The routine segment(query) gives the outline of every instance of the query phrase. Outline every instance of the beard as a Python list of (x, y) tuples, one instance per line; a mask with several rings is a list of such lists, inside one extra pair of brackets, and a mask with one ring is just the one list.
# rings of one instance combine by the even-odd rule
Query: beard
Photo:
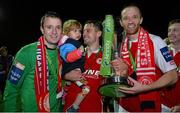
[(134, 28), (128, 28), (126, 29), (126, 33), (129, 35), (133, 35), (137, 33), (138, 33), (140, 27), (136, 27)]

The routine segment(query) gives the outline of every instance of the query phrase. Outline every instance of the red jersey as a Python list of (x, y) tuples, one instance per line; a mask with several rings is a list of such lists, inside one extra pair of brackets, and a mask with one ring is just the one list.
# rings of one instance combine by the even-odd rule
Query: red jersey
[(174, 56), (174, 60), (176, 64), (178, 67), (177, 71), (178, 73), (178, 82), (177, 80), (176, 84), (173, 85), (163, 90), (161, 94), (162, 96), (162, 103), (167, 106), (171, 108), (172, 107), (180, 103), (180, 68), (179, 70), (180, 64), (180, 52), (179, 52), (174, 55), (172, 56)]
[[(87, 85), (90, 87), (90, 91), (85, 98), (81, 103), (79, 107), (78, 113), (79, 112), (101, 112), (103, 111), (102, 96), (98, 93), (98, 89), (100, 85), (102, 85), (103, 78), (100, 74), (100, 68), (102, 57), (102, 52), (100, 51), (97, 53), (92, 53), (88, 58), (88, 55), (86, 55), (85, 63), (84, 67), (85, 69), (85, 73), (84, 71), (83, 76), (87, 79), (88, 83)], [(78, 87), (78, 86), (73, 83), (72, 83), (68, 90), (67, 94), (65, 98), (65, 102), (64, 111), (66, 111), (66, 109), (72, 105), (76, 98), (78, 93), (80, 93), (82, 89)]]
[[(163, 53), (168, 53), (167, 45), (162, 41), (162, 39), (154, 35), (151, 35), (150, 33), (150, 38), (152, 41), (154, 47), (154, 51), (155, 67), (155, 71), (156, 75), (158, 78), (164, 74), (162, 73), (164, 73), (171, 70), (176, 68), (176, 66), (173, 62), (175, 61), (171, 60), (167, 60), (166, 57), (168, 54), (167, 55)], [(119, 103), (126, 111), (131, 112), (141, 112), (143, 111), (141, 105), (140, 98), (139, 100), (139, 95), (135, 95), (126, 97), (120, 99)], [(156, 111), (156, 112), (161, 110), (161, 103), (160, 92), (156, 91), (158, 92), (158, 95), (156, 97), (155, 105), (156, 107), (154, 108), (150, 108), (144, 110), (151, 111)], [(136, 59), (136, 55), (138, 44), (137, 46), (137, 41), (133, 42), (132, 40), (131, 42), (131, 53), (133, 58)], [(165, 51), (162, 51), (163, 50)]]

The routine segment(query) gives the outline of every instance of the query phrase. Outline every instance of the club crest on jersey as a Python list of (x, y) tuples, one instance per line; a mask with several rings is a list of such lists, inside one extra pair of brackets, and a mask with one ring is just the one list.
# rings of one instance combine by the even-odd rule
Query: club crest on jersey
[(18, 62), (16, 62), (13, 66), (12, 64), (12, 68), (10, 72), (9, 71), (8, 79), (10, 82), (16, 85), (17, 85), (18, 82), (22, 76), (25, 66), (22, 64)]
[(141, 84), (146, 85), (147, 85), (153, 82), (153, 81), (150, 77), (146, 76), (141, 76), (139, 80)]
[(96, 61), (97, 64), (101, 64), (102, 60), (102, 58), (98, 58)]
[(169, 51), (167, 46), (165, 47), (164, 47), (160, 49), (161, 53), (166, 61), (167, 62), (171, 61), (172, 59), (172, 57)]

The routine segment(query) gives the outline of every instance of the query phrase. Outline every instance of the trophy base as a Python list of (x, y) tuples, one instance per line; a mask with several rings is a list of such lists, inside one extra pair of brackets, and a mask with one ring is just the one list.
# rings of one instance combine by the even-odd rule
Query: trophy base
[(113, 97), (126, 97), (128, 94), (118, 91), (118, 88), (121, 87), (131, 87), (127, 84), (123, 84), (113, 83), (115, 84), (110, 84), (102, 85), (99, 89), (99, 93), (104, 96)]
[(111, 76), (113, 77), (106, 78), (103, 85), (101, 87), (100, 85), (99, 92), (100, 94), (104, 96), (113, 97), (126, 97), (128, 94), (121, 92), (118, 90), (120, 86), (121, 87), (132, 87), (128, 84), (127, 79), (126, 77), (116, 76)]

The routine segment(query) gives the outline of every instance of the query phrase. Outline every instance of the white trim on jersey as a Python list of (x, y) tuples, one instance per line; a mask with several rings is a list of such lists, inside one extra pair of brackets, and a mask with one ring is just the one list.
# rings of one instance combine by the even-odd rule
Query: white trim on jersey
[(166, 43), (158, 36), (151, 34), (150, 35), (150, 39), (152, 40), (154, 48), (155, 49), (154, 52), (155, 63), (157, 67), (159, 67), (160, 70), (164, 73), (176, 68), (177, 68), (176, 64), (171, 61), (166, 62), (166, 61), (162, 54), (160, 50), (161, 49), (165, 47), (167, 47)]

